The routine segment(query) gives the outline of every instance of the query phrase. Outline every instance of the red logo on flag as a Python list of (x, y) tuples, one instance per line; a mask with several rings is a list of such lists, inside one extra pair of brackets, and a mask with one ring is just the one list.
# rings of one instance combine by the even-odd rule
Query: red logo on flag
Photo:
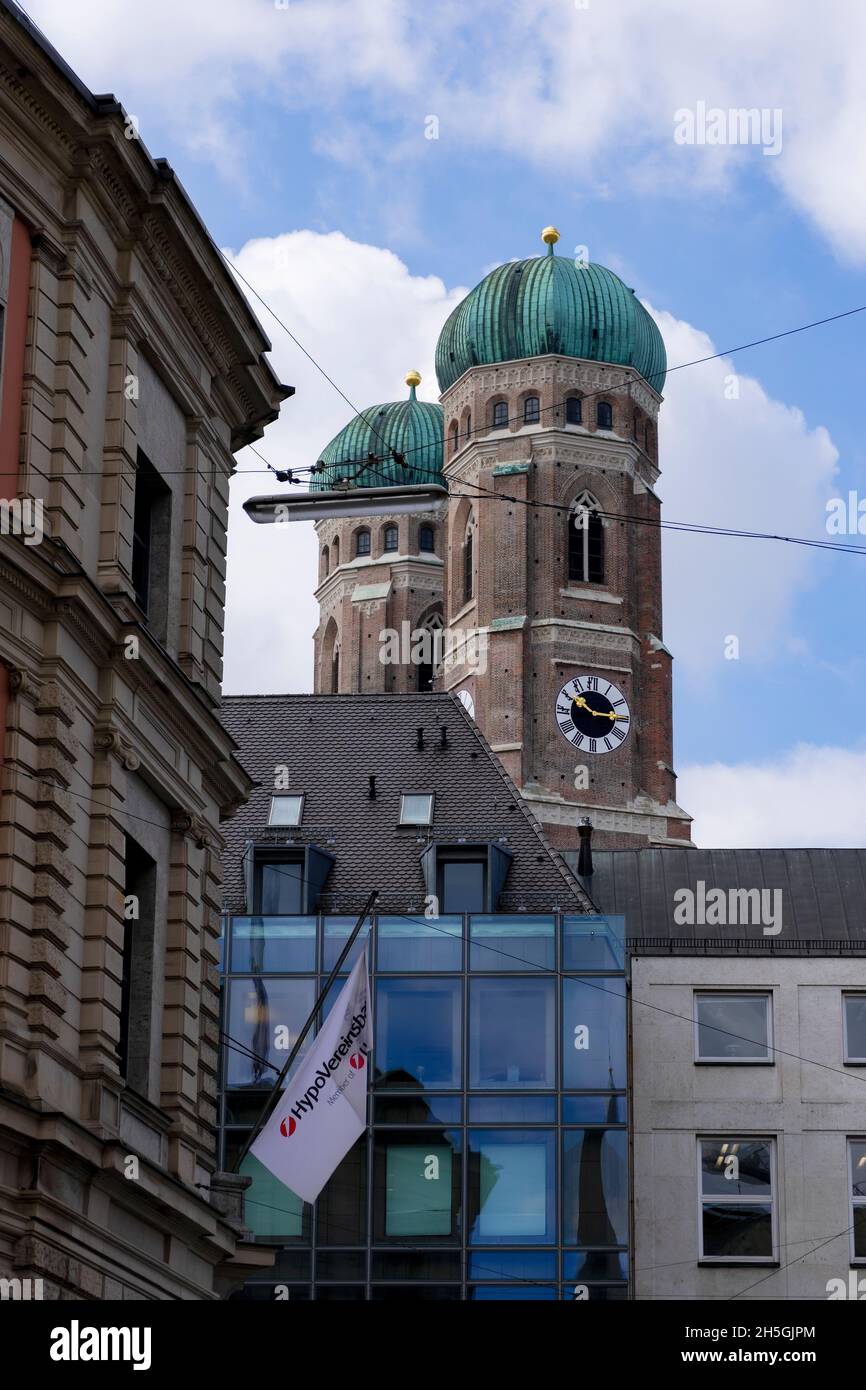
[(359, 1070), (363, 1069), (365, 1062), (364, 1056), (359, 1053), (350, 1055), (350, 1064), (353, 1069)]
[(296, 1121), (293, 1117), (289, 1116), (281, 1120), (280, 1131), (283, 1136), (288, 1138), (292, 1136), (296, 1129)]

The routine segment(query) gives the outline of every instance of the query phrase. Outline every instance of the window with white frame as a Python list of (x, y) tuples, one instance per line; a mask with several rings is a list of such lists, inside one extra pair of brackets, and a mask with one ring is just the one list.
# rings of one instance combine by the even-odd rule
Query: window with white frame
[(851, 1064), (866, 1064), (866, 994), (844, 994), (843, 1002), (844, 1062)]
[(303, 794), (288, 794), (280, 793), (272, 796), (268, 823), (271, 826), (298, 826), (301, 822), (304, 798)]
[(771, 997), (770, 993), (720, 991), (716, 992), (696, 992), (694, 998), (695, 1040), (695, 1061), (715, 1063), (773, 1063)]
[(402, 794), (401, 798), (400, 825), (431, 825), (433, 816), (433, 794)]
[(728, 1137), (698, 1138), (699, 1229), (698, 1250), (699, 1260), (739, 1264), (773, 1262), (776, 1257), (776, 1222), (774, 1188), (774, 1142), (769, 1139)]
[(849, 1151), (851, 1212), (851, 1256), (853, 1261), (866, 1264), (866, 1139), (850, 1139), (848, 1146)]

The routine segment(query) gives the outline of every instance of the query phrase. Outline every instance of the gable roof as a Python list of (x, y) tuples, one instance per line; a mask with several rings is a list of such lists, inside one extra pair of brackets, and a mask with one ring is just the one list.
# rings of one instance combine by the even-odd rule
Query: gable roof
[[(224, 895), (226, 911), (245, 912), (243, 860), (249, 843), (315, 845), (335, 857), (321, 905), (329, 911), (358, 911), (373, 888), (380, 890), (380, 909), (420, 910), (426, 897), (420, 856), (429, 840), (501, 843), (514, 856), (499, 904), (499, 911), (592, 911), (590, 902), (546, 837), (497, 758), (459, 701), (449, 693), (387, 694), (351, 695), (278, 695), (225, 697), (221, 710), (223, 723), (238, 746), (238, 759), (257, 784), (245, 805), (225, 824)], [(287, 768), (287, 791), (305, 794), (301, 827), (268, 827), (270, 803), (278, 767)], [(434, 793), (433, 827), (400, 827), (399, 823), (401, 793)], [(375, 777), (375, 799), (370, 797), (369, 777)], [(423, 747), (418, 748), (418, 729), (423, 731)]]

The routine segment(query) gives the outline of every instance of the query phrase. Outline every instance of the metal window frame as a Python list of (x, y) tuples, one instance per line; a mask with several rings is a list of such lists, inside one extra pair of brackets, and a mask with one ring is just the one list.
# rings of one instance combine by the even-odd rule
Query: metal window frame
[[(773, 1015), (773, 990), (769, 988), (765, 990), (755, 989), (715, 989), (697, 988), (693, 990), (694, 1065), (773, 1066), (775, 1061)], [(699, 1046), (700, 1022), (698, 1015), (698, 1004), (700, 999), (720, 999), (725, 998), (737, 999), (746, 998), (764, 998), (767, 1003), (766, 1025), (767, 1029), (767, 1057), (743, 1057), (737, 1058), (702, 1055)]]
[[(301, 793), (282, 791), (272, 793), (269, 810), (268, 827), (274, 827), (298, 828), (302, 823), (306, 793)], [(277, 820), (273, 818), (274, 809), (277, 801), (295, 800), (299, 803), (297, 819), (291, 821)]]
[[(721, 1266), (754, 1265), (766, 1267), (779, 1264), (778, 1214), (777, 1135), (739, 1133), (726, 1135), (715, 1132), (699, 1132), (696, 1137), (697, 1187), (697, 1205), (698, 1209), (697, 1232), (698, 1264)], [(770, 1197), (752, 1197), (739, 1194), (723, 1198), (716, 1194), (704, 1198), (702, 1183), (702, 1143), (748, 1143), (752, 1142), (767, 1144), (770, 1150)], [(768, 1256), (721, 1256), (704, 1254), (703, 1209), (708, 1205), (770, 1206), (772, 1253)]]
[(842, 1024), (843, 1046), (843, 1064), (851, 1066), (866, 1065), (866, 1056), (853, 1056), (849, 1054), (848, 1033), (847, 1000), (852, 999), (860, 999), (866, 1003), (866, 992), (853, 990), (842, 990)]
[(859, 1255), (855, 1254), (855, 1210), (860, 1209), (866, 1210), (866, 1197), (855, 1197), (853, 1190), (854, 1183), (853, 1162), (853, 1145), (858, 1144), (866, 1145), (866, 1136), (855, 1136), (847, 1137), (846, 1146), (848, 1203), (850, 1220), (849, 1243), (849, 1262), (858, 1267), (866, 1267), (866, 1253)]

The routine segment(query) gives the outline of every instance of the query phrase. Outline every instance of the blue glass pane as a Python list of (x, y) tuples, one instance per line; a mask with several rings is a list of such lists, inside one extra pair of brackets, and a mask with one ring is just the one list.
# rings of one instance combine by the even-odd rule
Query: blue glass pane
[(543, 1301), (558, 1300), (558, 1292), (556, 1288), (536, 1285), (511, 1286), (505, 1285), (494, 1285), (490, 1286), (474, 1286), (469, 1291), (469, 1298), (474, 1301), (484, 1300), (517, 1301)]
[(469, 1042), (471, 1087), (501, 1088), (553, 1089), (555, 1085), (555, 996), (553, 979), (475, 979), (470, 982), (470, 1019)]
[(255, 904), (264, 916), (280, 916), (300, 913), (302, 907), (303, 863), (300, 859), (269, 862), (265, 860), (256, 862), (257, 894)]
[(628, 1257), (625, 1252), (601, 1251), (565, 1251), (563, 1258), (563, 1278), (568, 1281), (593, 1279), (615, 1280), (628, 1278)]
[(232, 972), (269, 973), (306, 973), (315, 971), (316, 951), (316, 917), (235, 917), (231, 919)]
[(468, 1278), (489, 1281), (500, 1279), (521, 1280), (556, 1280), (556, 1255), (554, 1251), (511, 1250), (493, 1250), (470, 1251)]
[(622, 977), (610, 976), (589, 980), (565, 979), (563, 983), (563, 1084), (566, 1089), (626, 1089), (626, 1014), (625, 981)]
[(550, 1244), (554, 1242), (556, 1197), (554, 1132), (542, 1130), (471, 1130), (469, 1134), (469, 1237), (472, 1244), (503, 1243)]
[(598, 970), (609, 969), (622, 970), (624, 966), (625, 918), (621, 916), (603, 917), (568, 915), (563, 918), (562, 934), (563, 940), (563, 969)]
[(556, 1100), (554, 1096), (537, 1096), (500, 1094), (493, 1096), (472, 1096), (469, 1100), (469, 1123), (528, 1123), (541, 1124), (554, 1123), (556, 1118)]
[(418, 1093), (410, 1095), (381, 1095), (374, 1098), (374, 1115), (376, 1124), (413, 1125), (423, 1124), (442, 1125), (459, 1124), (462, 1120), (463, 1097), (451, 1095), (432, 1095), (428, 1093)]
[[(348, 917), (326, 917), (324, 923), (324, 953), (323, 968), (326, 973), (333, 969), (357, 922), (357, 916)], [(361, 928), (349, 954), (341, 969), (350, 972), (369, 939), (370, 931), (370, 921), (369, 916)]]
[(378, 969), (382, 971), (439, 971), (462, 970), (462, 947), (463, 925), (461, 916), (441, 917), (429, 922), (422, 917), (402, 917), (380, 916), (377, 929)]
[(376, 1034), (375, 1064), (377, 1084), (399, 1087), (416, 1086), (420, 1088), (455, 1087), (461, 1085), (462, 989), (460, 980), (423, 978), (379, 978), (374, 1011)]
[(316, 988), (314, 978), (255, 977), (233, 979), (228, 983), (229, 995), (226, 1030), (229, 1036), (223, 1043), (226, 1059), (226, 1086), (252, 1086), (273, 1085), (313, 1007)]
[(628, 1185), (627, 1130), (590, 1129), (563, 1131), (563, 1239), (568, 1243), (596, 1246), (626, 1245), (628, 1233)]
[(585, 1125), (627, 1123), (627, 1100), (625, 1096), (605, 1095), (593, 1096), (565, 1096), (562, 1100), (562, 1123)]
[(485, 889), (486, 861), (448, 859), (441, 861), (441, 908), (446, 913), (475, 912), (482, 911), (485, 905)]
[(512, 917), (502, 915), (472, 916), (470, 920), (470, 968), (474, 970), (493, 971), (525, 971), (531, 969), (553, 969), (555, 965), (555, 917), (520, 914)]

